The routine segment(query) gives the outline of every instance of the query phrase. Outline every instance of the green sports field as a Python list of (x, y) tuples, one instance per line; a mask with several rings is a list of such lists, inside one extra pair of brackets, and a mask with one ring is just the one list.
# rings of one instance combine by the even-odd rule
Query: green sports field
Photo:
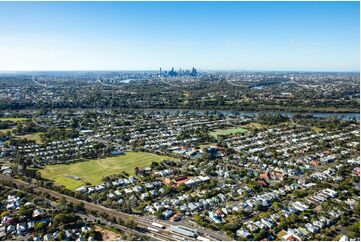
[[(47, 179), (55, 181), (56, 184), (62, 185), (69, 189), (74, 189), (88, 183), (92, 185), (97, 185), (101, 183), (104, 176), (126, 172), (130, 175), (134, 175), (134, 167), (147, 167), (154, 161), (159, 162), (163, 160), (175, 160), (176, 158), (166, 156), (162, 156), (144, 152), (127, 152), (123, 155), (96, 160), (96, 159), (71, 164), (47, 165), (44, 169), (40, 169), (41, 176)], [(72, 179), (72, 175), (81, 178), (81, 180)]]
[(242, 127), (238, 127), (236, 128), (220, 129), (215, 130), (211, 132), (210, 133), (211, 136), (216, 137), (219, 135), (226, 135), (230, 134), (243, 133), (247, 132), (247, 129), (246, 129)]
[(2, 117), (1, 119), (0, 117), (0, 121), (11, 121), (15, 122), (24, 121), (29, 121), (32, 119), (26, 118), (18, 118), (12, 117), (14, 118), (8, 118)]
[(58, 176), (53, 179), (57, 184), (63, 185), (67, 188), (71, 190), (73, 190), (85, 184), (83, 181), (74, 179), (70, 177), (62, 176), (63, 175), (59, 176)]

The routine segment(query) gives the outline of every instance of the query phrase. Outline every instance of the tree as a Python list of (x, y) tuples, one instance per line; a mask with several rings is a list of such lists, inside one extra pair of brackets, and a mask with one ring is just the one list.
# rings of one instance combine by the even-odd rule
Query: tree
[(279, 202), (276, 201), (272, 203), (272, 207), (277, 211), (279, 210), (281, 206), (280, 206)]
[(80, 203), (75, 204), (74, 208), (76, 212), (83, 211), (85, 211), (85, 206), (84, 202), (80, 202)]
[(76, 215), (72, 214), (67, 214), (61, 213), (56, 215), (55, 215), (53, 219), (53, 224), (56, 226), (63, 224), (68, 224), (74, 222), (76, 222), (78, 217)]
[(30, 217), (32, 216), (33, 212), (33, 210), (32, 209), (28, 209), (24, 207), (21, 207), (19, 211), (19, 214), (23, 216)]
[(264, 229), (262, 229), (258, 232), (260, 233), (258, 233), (254, 236), (254, 240), (258, 241), (266, 237), (267, 235), (267, 231)]
[(129, 218), (131, 219), (129, 219), (125, 222), (125, 226), (129, 228), (134, 229), (137, 227), (136, 224), (133, 219)]
[(298, 198), (302, 198), (306, 196), (307, 196), (308, 193), (307, 190), (303, 189), (296, 189), (298, 190), (294, 190), (292, 193), (292, 195)]
[(66, 235), (65, 235), (64, 231), (60, 231), (58, 237), (59, 240), (62, 241), (66, 239)]
[(102, 234), (100, 232), (93, 229), (90, 231), (89, 232), (89, 237), (91, 237), (96, 241), (100, 241), (104, 240), (102, 238)]
[(361, 222), (357, 221), (355, 222), (351, 225), (346, 228), (346, 230), (351, 238), (359, 238), (360, 236), (360, 223)]
[(47, 227), (48, 226), (46, 222), (36, 222), (34, 228), (35, 231), (45, 231), (45, 230)]
[(268, 218), (271, 216), (266, 212), (262, 212), (259, 214), (259, 218)]

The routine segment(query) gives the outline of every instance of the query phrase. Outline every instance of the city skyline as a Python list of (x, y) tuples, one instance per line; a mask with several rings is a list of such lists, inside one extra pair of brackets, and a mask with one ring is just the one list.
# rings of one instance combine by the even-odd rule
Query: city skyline
[(200, 70), (267, 71), (359, 71), (359, 2), (143, 2), (39, 2), (35, 3), (29, 2), (1, 2), (0, 7), (0, 26), (3, 31), (0, 35), (0, 51), (2, 55), (0, 62), (0, 71), (73, 70), (156, 70), (160, 67), (168, 70), (172, 67), (186, 69), (194, 67)]

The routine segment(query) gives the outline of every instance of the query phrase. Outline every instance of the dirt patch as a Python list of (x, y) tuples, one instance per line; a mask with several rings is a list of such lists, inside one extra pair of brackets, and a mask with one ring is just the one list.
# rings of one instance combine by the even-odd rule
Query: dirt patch
[(102, 235), (103, 242), (104, 241), (111, 241), (122, 240), (121, 238), (121, 234), (98, 226), (95, 226), (96, 230), (100, 232)]

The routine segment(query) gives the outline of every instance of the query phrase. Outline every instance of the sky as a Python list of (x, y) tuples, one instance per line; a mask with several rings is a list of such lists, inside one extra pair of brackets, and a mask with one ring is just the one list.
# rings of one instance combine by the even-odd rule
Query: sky
[(0, 2), (0, 71), (41, 70), (151, 70), (195, 67), (201, 70), (254, 70), (265, 71), (269, 70), (300, 71), (358, 71), (360, 63), (360, 9), (359, 2)]

